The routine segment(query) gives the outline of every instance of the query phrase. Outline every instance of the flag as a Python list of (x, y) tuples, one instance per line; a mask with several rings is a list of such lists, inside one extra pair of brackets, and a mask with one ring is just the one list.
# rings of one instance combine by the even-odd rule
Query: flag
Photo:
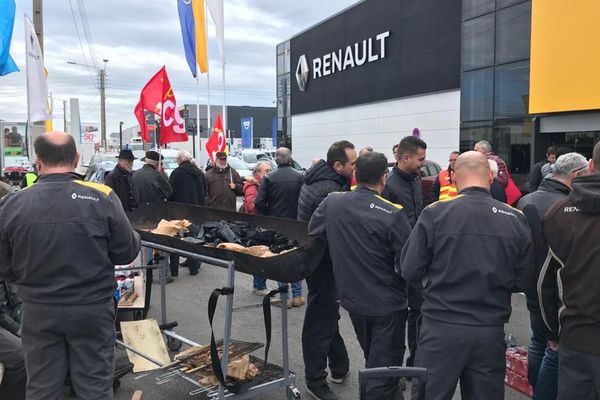
[(164, 65), (148, 82), (141, 91), (140, 99), (135, 108), (134, 113), (141, 128), (141, 137), (144, 142), (150, 142), (144, 111), (145, 110), (161, 117), (160, 145), (172, 142), (183, 142), (188, 141), (188, 137), (185, 127), (185, 122), (182, 118), (178, 110), (172, 87), (169, 81)]
[(224, 39), (224, 7), (223, 0), (207, 0), (207, 5), (211, 15), (216, 28), (216, 35), (219, 47), (219, 51), (222, 63), (225, 64)]
[(206, 26), (204, 0), (177, 0), (178, 10), (184, 48), (188, 64), (193, 76), (196, 77), (197, 72), (196, 63), (200, 68), (200, 72), (205, 74), (208, 70), (207, 41), (206, 32)]
[(218, 152), (226, 151), (227, 146), (226, 139), (223, 129), (222, 119), (219, 113), (216, 118), (215, 123), (213, 127), (213, 132), (210, 138), (206, 143), (205, 148), (211, 160), (215, 160), (215, 154)]
[(33, 24), (29, 18), (25, 16), (25, 21), (26, 63), (27, 88), (28, 100), (28, 110), (29, 122), (44, 121), (49, 117), (47, 101), (48, 95), (46, 77), (46, 72), (42, 52)]
[(13, 72), (19, 71), (19, 70), (9, 53), (14, 25), (15, 11), (15, 0), (0, 0), (0, 20), (0, 76), (3, 76)]

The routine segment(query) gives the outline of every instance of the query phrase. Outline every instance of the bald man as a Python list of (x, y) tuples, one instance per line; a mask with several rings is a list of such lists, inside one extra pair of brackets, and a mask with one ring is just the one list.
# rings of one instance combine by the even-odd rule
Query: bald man
[(65, 377), (69, 368), (73, 387), (79, 399), (108, 400), (113, 399), (114, 347), (115, 342), (114, 265), (131, 263), (140, 251), (140, 237), (132, 229), (117, 195), (108, 186), (82, 181), (74, 171), (79, 159), (74, 139), (63, 132), (49, 132), (36, 139), (34, 146), (37, 157), (36, 164), (40, 175), (36, 184), (0, 200), (0, 278), (16, 283), (22, 302), (22, 339), (28, 378), (26, 392), (27, 400), (58, 399), (63, 397)]
[(530, 229), (522, 212), (492, 198), (488, 189), (493, 179), (486, 156), (470, 150), (457, 158), (453, 178), (459, 191), (458, 197), (433, 203), (422, 212), (402, 252), (401, 267), (405, 279), (423, 287), (422, 324), (419, 335), (415, 366), (428, 368), (427, 395), (428, 400), (451, 400), (460, 380), (462, 400), (504, 400), (505, 343), (503, 326), (509, 319), (511, 312), (511, 293), (523, 291), (533, 279), (533, 248)]

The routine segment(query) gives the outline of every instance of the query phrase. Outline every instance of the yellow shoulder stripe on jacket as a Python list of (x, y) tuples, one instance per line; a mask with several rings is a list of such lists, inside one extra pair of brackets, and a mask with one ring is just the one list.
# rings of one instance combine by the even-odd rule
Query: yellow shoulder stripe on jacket
[(514, 207), (508, 204), (504, 204), (506, 205), (514, 211), (516, 211), (521, 214), (523, 214), (523, 212), (517, 208)]
[(382, 201), (388, 204), (393, 206), (398, 209), (404, 209), (402, 208), (404, 207), (399, 204), (394, 203), (378, 195), (375, 195), (375, 197), (376, 197)]
[(432, 207), (438, 204), (439, 203), (443, 203), (455, 200), (459, 198), (463, 197), (465, 196), (460, 194), (454, 197), (451, 197), (440, 200), (437, 201), (427, 206), (426, 208)]
[(112, 191), (112, 188), (109, 187), (105, 185), (87, 181), (84, 181), (76, 180), (72, 182), (74, 182), (83, 186), (85, 186), (94, 189), (103, 193), (108, 196)]

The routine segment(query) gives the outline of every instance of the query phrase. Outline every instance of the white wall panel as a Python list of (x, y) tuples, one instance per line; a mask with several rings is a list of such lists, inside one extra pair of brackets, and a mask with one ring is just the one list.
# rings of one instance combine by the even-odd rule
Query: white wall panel
[(391, 158), (391, 150), (393, 145), (398, 143), (403, 137), (411, 134), (414, 128), (420, 128), (421, 137), (428, 145), (427, 158), (446, 167), (449, 153), (459, 148), (460, 91), (452, 91), (331, 110), (292, 116), (292, 141), (294, 158), (307, 168), (313, 158), (325, 158), (327, 150), (331, 143), (340, 140), (349, 140), (359, 148), (369, 146)]

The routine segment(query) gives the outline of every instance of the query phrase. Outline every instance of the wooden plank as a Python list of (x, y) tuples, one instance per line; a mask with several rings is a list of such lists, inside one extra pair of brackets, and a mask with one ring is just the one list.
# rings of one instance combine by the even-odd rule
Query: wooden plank
[[(122, 321), (120, 325), (124, 343), (140, 352), (145, 354), (159, 362), (163, 365), (168, 364), (171, 362), (163, 336), (155, 319), (149, 319), (137, 321)], [(128, 350), (127, 351), (129, 359), (134, 365), (133, 373), (155, 370), (161, 366), (159, 366)]]

